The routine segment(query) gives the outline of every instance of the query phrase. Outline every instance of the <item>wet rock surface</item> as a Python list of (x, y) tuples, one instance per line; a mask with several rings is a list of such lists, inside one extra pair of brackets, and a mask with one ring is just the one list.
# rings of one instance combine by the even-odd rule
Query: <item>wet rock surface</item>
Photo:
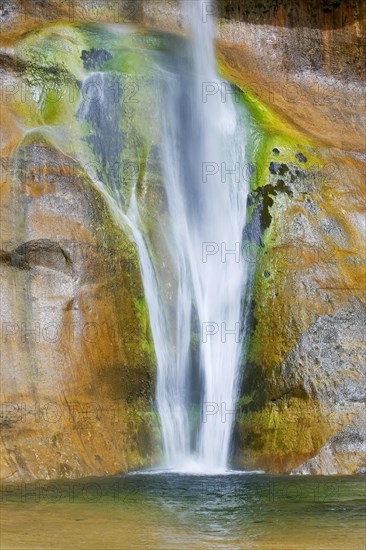
[(84, 50), (81, 53), (81, 59), (83, 60), (84, 68), (88, 70), (92, 69), (101, 68), (105, 62), (111, 59), (112, 55), (106, 50), (92, 48), (90, 51)]

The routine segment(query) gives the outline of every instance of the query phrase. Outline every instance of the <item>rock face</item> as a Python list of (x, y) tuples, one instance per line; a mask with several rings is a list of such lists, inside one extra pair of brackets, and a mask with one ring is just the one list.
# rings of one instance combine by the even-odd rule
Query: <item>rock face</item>
[[(37, 478), (44, 479), (113, 473), (151, 463), (157, 451), (158, 441), (153, 441), (154, 420), (151, 414), (151, 397), (154, 391), (155, 363), (135, 248), (129, 239), (114, 225), (103, 197), (99, 196), (82, 170), (59, 152), (38, 138), (36, 144), (20, 145), (11, 162), (22, 157), (22, 172), (15, 171), (10, 183), (2, 182), (2, 210), (4, 225), (2, 229), (1, 296), (2, 360), (2, 477), (8, 480)], [(40, 173), (40, 157), (44, 163), (44, 170)]]
[[(114, 219), (105, 197), (93, 184), (84, 166), (54, 143), (51, 126), (45, 125), (42, 117), (50, 116), (45, 104), (33, 101), (31, 76), (37, 81), (38, 71), (31, 63), (8, 57), (2, 91), (7, 97), (2, 106), (1, 252), (0, 257), (1, 295), (1, 446), (1, 479), (8, 481), (112, 474), (156, 463), (159, 452), (159, 441), (152, 404), (156, 374), (155, 359), (136, 250), (131, 237)], [(74, 104), (66, 102), (62, 120), (67, 120), (68, 109), (75, 109)], [(18, 54), (23, 55), (26, 49), (24, 45)], [(22, 97), (20, 90), (30, 95)]]
[(307, 461), (298, 468), (294, 469), (292, 473), (297, 474), (317, 474), (320, 472), (324, 475), (336, 475), (344, 472), (365, 473), (365, 467), (360, 465), (360, 456), (365, 455), (366, 449), (365, 441), (366, 439), (364, 417), (360, 416), (350, 422), (347, 426), (331, 437), (314, 458)]
[(262, 118), (268, 142), (259, 158), (268, 166), (267, 183), (258, 178), (263, 190), (269, 187), (270, 202), (263, 201), (262, 245), (253, 282), (253, 319), (246, 363), (244, 369), (238, 421), (235, 434), (236, 464), (278, 472), (292, 471), (317, 474), (354, 473), (364, 468), (363, 431), (359, 428), (365, 420), (365, 360), (364, 317), (365, 252), (362, 233), (365, 192), (362, 182), (365, 168), (360, 130), (365, 122), (365, 111), (359, 107), (363, 71), (359, 62), (363, 46), (359, 39), (361, 30), (360, 4), (353, 6), (351, 16), (349, 4), (342, 2), (320, 17), (318, 25), (307, 26), (305, 16), (290, 24), (288, 16), (279, 24), (278, 18), (282, 8), (277, 10), (271, 28), (249, 16), (248, 23), (228, 23), (223, 25), (222, 34), (228, 43), (232, 35), (228, 29), (235, 29), (237, 46), (225, 43), (221, 51), (226, 74), (251, 95), (253, 104), (259, 99), (270, 107), (272, 115)]
[[(365, 251), (363, 247), (364, 143), (362, 15), (365, 3), (355, 2), (252, 2), (221, 1), (217, 53), (223, 77), (231, 81), (247, 103), (257, 124), (252, 147), (250, 213), (244, 239), (256, 247), (256, 255), (242, 254), (252, 267), (251, 310), (233, 450), (235, 466), (281, 472), (324, 474), (358, 473), (364, 469), (364, 315)], [(56, 144), (50, 129), (55, 120), (66, 130), (74, 124), (68, 117), (71, 99), (54, 107), (49, 99), (42, 110), (26, 95), (41, 73), (27, 53), (20, 34), (59, 19), (75, 21), (138, 21), (149, 28), (183, 34), (183, 19), (177, 1), (125, 2), (117, 15), (102, 3), (97, 15), (87, 2), (75, 2), (71, 13), (58, 2), (3, 2), (2, 16), (4, 49), (1, 55), (2, 116), (1, 247), (2, 397), (2, 478), (7, 480), (105, 475), (156, 462), (159, 451), (156, 421), (150, 405), (154, 396), (155, 360), (135, 247), (130, 236), (114, 219), (106, 198), (94, 185), (68, 145)], [(69, 31), (49, 30), (50, 40), (64, 44), (61, 67), (76, 64), (65, 72), (68, 90), (78, 89), (83, 63), (93, 65), (110, 60), (103, 44), (93, 49)], [(54, 83), (63, 72), (46, 69), (41, 75)]]

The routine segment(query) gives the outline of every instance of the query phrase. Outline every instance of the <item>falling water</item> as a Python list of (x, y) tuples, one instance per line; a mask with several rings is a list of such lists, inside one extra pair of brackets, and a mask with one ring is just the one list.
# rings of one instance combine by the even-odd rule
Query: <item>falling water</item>
[(244, 262), (236, 255), (224, 253), (230, 250), (238, 250), (245, 221), (246, 193), (243, 182), (238, 182), (237, 164), (243, 165), (245, 157), (245, 129), (240, 125), (235, 107), (224, 83), (220, 81), (216, 73), (213, 41), (215, 29), (213, 19), (206, 16), (207, 2), (183, 2), (192, 35), (189, 45), (191, 62), (188, 76), (183, 69), (169, 83), (164, 112), (163, 161), (165, 186), (171, 221), (171, 247), (179, 283), (176, 302), (177, 322), (177, 340), (175, 367), (168, 367), (162, 374), (158, 390), (158, 399), (162, 421), (169, 433), (174, 432), (174, 415), (169, 415), (169, 409), (177, 400), (180, 408), (188, 408), (187, 395), (187, 382), (191, 368), (190, 359), (191, 318), (193, 307), (200, 326), (199, 368), (202, 391), (199, 405), (201, 413), (195, 450), (187, 452), (188, 434), (178, 437), (185, 445), (175, 444), (171, 464), (183, 469), (197, 469), (203, 471), (224, 470), (227, 464), (234, 409), (237, 393), (238, 371), (242, 345), (240, 332), (241, 302), (246, 276)]
[[(156, 67), (162, 82), (160, 98), (161, 133), (160, 158), (169, 220), (161, 222), (160, 235), (167, 247), (175, 280), (171, 290), (172, 298), (167, 299), (163, 266), (158, 251), (145, 231), (144, 216), (139, 204), (136, 181), (132, 188), (130, 201), (123, 201), (117, 191), (114, 195), (121, 216), (131, 229), (138, 248), (142, 275), (158, 366), (156, 402), (161, 421), (166, 467), (181, 471), (216, 472), (226, 470), (239, 382), (239, 365), (242, 351), (241, 306), (246, 280), (246, 265), (238, 255), (246, 214), (247, 185), (243, 180), (240, 167), (244, 166), (246, 151), (246, 123), (239, 106), (232, 101), (228, 83), (222, 82), (216, 74), (214, 48), (215, 21), (206, 13), (207, 1), (182, 1), (183, 10), (191, 33), (185, 52), (175, 52), (169, 62), (158, 62)], [(92, 119), (91, 105), (84, 102), (79, 113), (80, 117)], [(90, 76), (101, 85), (101, 72)], [(193, 342), (192, 333), (199, 331), (199, 342)], [(113, 112), (102, 115), (108, 120), (113, 120)], [(109, 109), (106, 101), (99, 109)]]

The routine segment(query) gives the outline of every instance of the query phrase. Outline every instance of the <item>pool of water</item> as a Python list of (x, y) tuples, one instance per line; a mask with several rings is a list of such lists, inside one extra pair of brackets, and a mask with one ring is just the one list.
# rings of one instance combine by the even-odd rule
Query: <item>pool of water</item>
[(144, 549), (165, 550), (216, 549), (305, 550), (356, 550), (365, 548), (365, 479), (361, 477), (319, 477), (271, 476), (263, 474), (236, 473), (210, 476), (165, 473), (141, 473), (105, 478), (91, 478), (73, 481), (43, 482), (28, 484), (3, 484), (1, 506), (1, 549), (64, 549), (73, 548), (135, 550)]

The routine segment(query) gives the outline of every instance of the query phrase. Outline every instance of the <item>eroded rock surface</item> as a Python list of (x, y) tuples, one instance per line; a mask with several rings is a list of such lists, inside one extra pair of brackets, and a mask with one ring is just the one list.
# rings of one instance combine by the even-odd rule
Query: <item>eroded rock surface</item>
[(2, 479), (9, 481), (20, 479), (44, 479), (111, 474), (155, 462), (160, 443), (154, 436), (155, 425), (150, 402), (154, 394), (155, 360), (135, 246), (130, 238), (114, 223), (104, 198), (98, 193), (80, 166), (38, 137), (36, 144), (19, 144), (11, 157), (12, 169), (2, 183), (1, 322), (2, 349), (1, 410), (2, 446)]

